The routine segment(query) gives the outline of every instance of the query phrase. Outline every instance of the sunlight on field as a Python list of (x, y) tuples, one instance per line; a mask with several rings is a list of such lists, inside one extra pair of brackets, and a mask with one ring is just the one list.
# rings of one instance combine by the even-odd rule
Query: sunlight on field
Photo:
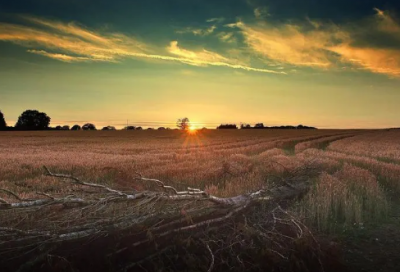
[[(46, 165), (55, 171), (75, 175), (87, 181), (108, 184), (126, 190), (154, 189), (155, 185), (135, 180), (136, 171), (147, 177), (161, 179), (181, 189), (188, 187), (201, 188), (212, 194), (220, 196), (232, 196), (252, 191), (264, 186), (272, 186), (280, 180), (275, 177), (285, 177), (302, 167), (311, 165), (321, 173), (314, 178), (317, 185), (303, 201), (301, 207), (296, 210), (322, 230), (331, 230), (338, 224), (349, 225), (374, 220), (387, 213), (388, 206), (385, 193), (386, 188), (400, 192), (399, 180), (400, 172), (400, 148), (398, 144), (400, 132), (393, 131), (309, 130), (237, 130), (233, 131), (199, 130), (192, 126), (188, 133), (180, 131), (64, 131), (40, 132), (18, 132), (0, 133), (0, 187), (10, 189), (26, 198), (37, 197), (36, 192), (50, 193), (55, 195), (73, 191), (75, 187), (43, 175), (42, 165)], [(391, 158), (391, 162), (379, 160), (384, 157)]]

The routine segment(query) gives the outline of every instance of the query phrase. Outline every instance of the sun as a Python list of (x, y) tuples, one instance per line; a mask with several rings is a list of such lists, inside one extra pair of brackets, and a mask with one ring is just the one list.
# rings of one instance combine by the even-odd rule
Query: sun
[(189, 127), (189, 131), (188, 129), (189, 134), (195, 134), (197, 132), (197, 128), (193, 125), (190, 125)]

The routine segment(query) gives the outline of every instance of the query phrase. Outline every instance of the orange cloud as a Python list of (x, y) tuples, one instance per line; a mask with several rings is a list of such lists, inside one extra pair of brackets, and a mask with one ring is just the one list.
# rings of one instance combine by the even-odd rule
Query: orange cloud
[(342, 61), (351, 63), (355, 65), (371, 71), (375, 73), (387, 74), (388, 75), (398, 77), (400, 76), (400, 50), (387, 49), (367, 48), (361, 48), (353, 47), (349, 45), (341, 45), (330, 49), (337, 53), (341, 56)]
[(373, 19), (369, 24), (371, 33), (373, 31), (385, 34), (396, 39), (397, 37), (398, 44), (398, 48), (368, 46), (362, 47), (354, 45), (356, 40), (352, 39), (348, 42), (330, 48), (330, 50), (340, 55), (342, 61), (347, 62), (376, 73), (384, 74), (395, 77), (400, 77), (400, 25), (394, 18), (389, 15), (389, 13), (375, 8), (376, 14)]
[[(307, 18), (308, 24), (299, 25), (291, 24), (287, 24), (276, 26), (265, 22), (254, 25), (249, 25), (240, 21), (236, 23), (225, 25), (228, 27), (239, 29), (244, 38), (245, 42), (252, 51), (258, 55), (264, 58), (265, 62), (274, 61), (283, 64), (289, 64), (297, 66), (305, 66), (319, 68), (337, 68), (339, 62), (345, 63), (368, 70), (372, 72), (386, 74), (392, 76), (400, 76), (400, 24), (386, 12), (376, 9), (376, 15), (357, 24), (353, 23), (340, 26), (335, 25), (331, 23), (324, 23), (311, 20)], [(369, 44), (363, 47), (357, 45), (359, 41), (358, 33), (365, 31), (365, 27), (376, 33), (383, 33), (398, 40), (398, 48), (389, 48), (379, 47)]]
[(373, 8), (376, 12), (375, 18), (375, 22), (377, 22), (378, 26), (378, 28), (382, 31), (400, 35), (400, 24), (387, 12), (377, 9), (379, 8)]
[(216, 66), (221, 66), (251, 71), (280, 74), (286, 74), (285, 72), (272, 70), (255, 68), (238, 64), (216, 53), (208, 51), (204, 49), (198, 52), (192, 51), (179, 47), (177, 41), (172, 41), (168, 47), (167, 46), (167, 51), (175, 55), (182, 57), (179, 61), (190, 64), (200, 66), (209, 66), (207, 65)]
[(77, 57), (63, 54), (55, 53), (50, 53), (43, 50), (28, 50), (29, 53), (32, 53), (41, 55), (58, 60), (66, 62), (77, 62), (88, 61), (92, 60), (92, 59), (85, 57)]
[[(218, 66), (244, 70), (271, 73), (284, 74), (284, 72), (279, 72), (271, 70), (251, 67), (239, 64), (238, 60), (231, 60), (216, 53), (210, 51), (204, 50), (197, 52), (192, 51), (178, 47), (178, 43), (173, 41), (168, 48), (168, 52), (174, 56), (163, 55), (155, 53), (153, 47), (134, 38), (120, 33), (109, 33), (103, 34), (86, 29), (74, 23), (67, 24), (60, 22), (25, 16), (25, 20), (41, 27), (37, 27), (4, 23), (0, 23), (0, 40), (12, 42), (29, 48), (28, 52), (40, 55), (65, 62), (99, 61), (116, 62), (126, 58), (137, 58), (154, 59), (178, 62), (190, 65), (203, 66)], [(215, 27), (211, 27), (208, 31), (214, 31)]]
[(235, 69), (240, 69), (248, 71), (268, 73), (279, 74), (286, 74), (285, 72), (266, 69), (255, 68), (239, 64), (238, 65), (236, 61), (232, 61), (216, 53), (208, 51), (204, 49), (198, 52), (192, 51), (179, 47), (177, 41), (172, 41), (168, 47), (167, 46), (167, 51), (172, 54), (179, 56), (178, 61), (189, 64), (200, 66), (218, 66), (229, 67)]
[[(70, 28), (66, 26), (65, 30), (56, 23), (53, 27), (58, 29), (61, 33), (55, 33), (48, 31), (25, 26), (1, 23), (0, 26), (0, 40), (13, 42), (26, 47), (44, 47), (51, 50), (58, 51), (62, 51), (64, 55), (69, 54), (75, 55), (95, 61), (116, 61), (122, 57), (144, 52), (143, 45), (139, 46), (135, 46), (135, 41), (121, 34), (116, 34), (109, 36), (100, 36), (97, 38), (92, 37), (90, 32), (75, 27)], [(77, 35), (65, 35), (72, 34), (74, 28)], [(51, 22), (43, 21), (49, 24)]]
[(244, 24), (241, 28), (244, 35), (246, 43), (256, 52), (260, 55), (279, 62), (303, 66), (316, 66), (323, 67), (330, 66), (331, 62), (325, 48), (331, 44), (331, 34), (321, 31), (312, 31), (308, 33), (303, 33), (300, 27), (293, 25), (285, 25), (279, 28), (273, 27), (249, 27)]
[(170, 53), (184, 58), (194, 60), (192, 61), (208, 62), (229, 61), (228, 59), (216, 53), (208, 51), (204, 49), (202, 51), (196, 52), (187, 50), (179, 47), (177, 41), (172, 41), (167, 49)]

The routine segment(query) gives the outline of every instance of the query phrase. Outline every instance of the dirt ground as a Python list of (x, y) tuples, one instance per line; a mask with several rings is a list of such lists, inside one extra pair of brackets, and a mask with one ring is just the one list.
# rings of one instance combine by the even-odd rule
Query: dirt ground
[(387, 222), (381, 224), (381, 225), (359, 230), (344, 238), (340, 239), (341, 248), (344, 263), (350, 272), (356, 271), (361, 272), (389, 272), (400, 271), (400, 201), (395, 198), (392, 202), (393, 205)]

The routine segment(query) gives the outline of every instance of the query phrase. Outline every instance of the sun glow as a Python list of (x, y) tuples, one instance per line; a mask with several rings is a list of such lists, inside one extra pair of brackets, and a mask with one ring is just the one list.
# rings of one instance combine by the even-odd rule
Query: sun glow
[(197, 127), (193, 125), (190, 125), (189, 128), (188, 132), (191, 134), (195, 134), (197, 131)]

